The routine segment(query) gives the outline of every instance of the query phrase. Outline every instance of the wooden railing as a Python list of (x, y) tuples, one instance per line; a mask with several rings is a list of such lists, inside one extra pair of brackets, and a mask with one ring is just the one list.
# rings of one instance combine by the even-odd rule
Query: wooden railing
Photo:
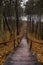
[(34, 42), (43, 44), (43, 40), (39, 40), (32, 36), (28, 34), (27, 36), (29, 40), (33, 41)]
[[(41, 58), (41, 62), (43, 62), (43, 56), (40, 56), (41, 55), (43, 55), (43, 40), (39, 40), (28, 34), (27, 36), (27, 40), (29, 44), (30, 48), (31, 51), (35, 50), (34, 51), (36, 55), (38, 55), (38, 53), (40, 58), (38, 59), (40, 60)], [(34, 49), (34, 48), (35, 48), (36, 49)], [(38, 56), (37, 56), (37, 57), (38, 57)]]
[(22, 35), (18, 35), (20, 36), (15, 37), (17, 38), (11, 39), (10, 40), (0, 43), (0, 65), (2, 65), (4, 62), (6, 58), (9, 54), (10, 52), (11, 54), (12, 50), (16, 48), (19, 44), (22, 37)]

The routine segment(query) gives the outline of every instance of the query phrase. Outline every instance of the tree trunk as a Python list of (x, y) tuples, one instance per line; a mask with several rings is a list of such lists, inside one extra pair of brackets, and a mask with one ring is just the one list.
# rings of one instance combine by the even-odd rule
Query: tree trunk
[(18, 24), (19, 22), (19, 18), (18, 14), (19, 16), (18, 11), (18, 0), (16, 0), (15, 4), (15, 8), (16, 16), (16, 23), (17, 31), (17, 35), (19, 35), (18, 25), (19, 26)]
[(41, 37), (41, 16), (40, 19), (38, 23), (38, 39), (42, 38)]
[(4, 32), (5, 34), (4, 29), (4, 25), (3, 18), (2, 16), (1, 23), (1, 28), (2, 40), (5, 41), (5, 37)]

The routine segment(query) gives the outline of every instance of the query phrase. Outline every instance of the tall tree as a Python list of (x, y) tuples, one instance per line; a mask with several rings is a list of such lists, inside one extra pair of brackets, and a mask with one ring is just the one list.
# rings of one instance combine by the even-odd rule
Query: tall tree
[(40, 19), (38, 25), (38, 38), (41, 39), (41, 15), (43, 15), (43, 0), (38, 0), (36, 4), (37, 8), (37, 12), (39, 13), (37, 13), (40, 17)]
[[(15, 12), (16, 12), (16, 27), (17, 27), (17, 36), (19, 34), (19, 29), (18, 28), (19, 28), (19, 16), (21, 16), (21, 10), (20, 9), (23, 9), (20, 7), (20, 3), (22, 0), (17, 0), (15, 1)], [(19, 10), (20, 10), (20, 11)]]
[(33, 11), (34, 5), (33, 7), (34, 1), (32, 0), (28, 0), (28, 3), (27, 1), (25, 11), (28, 16), (28, 20), (30, 17), (29, 27), (29, 31), (32, 32), (32, 24), (31, 17), (33, 13)]
[[(37, 30), (38, 29), (39, 32), (40, 31), (39, 33), (38, 31), (38, 36), (39, 37), (41, 33), (41, 15), (43, 14), (43, 0), (35, 0), (37, 1), (33, 0), (28, 0), (28, 3), (27, 1), (25, 12), (26, 10), (26, 14), (31, 15), (38, 15), (40, 18), (38, 25), (38, 26)], [(31, 23), (30, 26), (31, 28)], [(31, 21), (31, 18), (30, 19)], [(33, 25), (32, 24), (32, 26), (33, 26)]]

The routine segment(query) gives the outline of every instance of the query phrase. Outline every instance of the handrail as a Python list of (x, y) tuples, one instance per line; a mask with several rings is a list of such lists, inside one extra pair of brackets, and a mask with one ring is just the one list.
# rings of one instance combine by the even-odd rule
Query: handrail
[(13, 40), (7, 40), (9, 41), (1, 42), (0, 45), (5, 44), (12, 41)]
[(27, 41), (30, 40), (30, 43), (29, 47), (30, 45), (30, 50), (32, 50), (32, 42), (39, 44), (43, 44), (43, 40), (38, 40), (30, 35), (28, 33), (27, 37)]
[[(37, 56), (38, 60), (40, 60), (41, 62), (43, 62), (43, 60), (41, 59), (42, 58), (42, 55), (43, 53), (42, 52), (43, 49), (42, 48), (43, 46), (42, 47), (40, 47), (41, 44), (43, 44), (43, 40), (38, 40), (35, 38), (33, 36), (29, 35), (29, 34), (27, 35), (27, 41), (29, 41), (29, 49), (30, 49), (30, 51), (32, 51), (34, 53), (35, 52), (35, 54)], [(37, 46), (37, 44), (39, 45)], [(34, 45), (34, 44), (36, 44)], [(41, 50), (39, 51), (39, 50)], [(40, 52), (41, 51), (41, 53)], [(39, 47), (38, 47), (39, 46)], [(38, 48), (37, 47), (38, 47)], [(39, 54), (40, 54), (40, 55)], [(39, 56), (38, 55), (39, 55)], [(41, 55), (41, 56), (40, 56)]]
[(8, 43), (20, 38), (21, 36), (22, 38), (22, 35), (18, 35), (17, 37), (12, 40), (11, 38), (10, 40), (3, 42), (1, 42), (0, 45)]
[(27, 38), (33, 42), (41, 44), (43, 44), (43, 40), (39, 40), (35, 38), (34, 38), (28, 34), (27, 37)]

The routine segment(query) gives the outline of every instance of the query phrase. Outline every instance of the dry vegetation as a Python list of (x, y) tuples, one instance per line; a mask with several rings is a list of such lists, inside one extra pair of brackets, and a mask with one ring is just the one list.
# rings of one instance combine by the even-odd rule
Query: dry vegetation
[(33, 36), (29, 34), (28, 37), (30, 41), (31, 39), (32, 43), (32, 50), (36, 55), (39, 62), (43, 63), (43, 40), (39, 40), (37, 39)]
[[(13, 34), (13, 36), (10, 42), (9, 42), (4, 45), (5, 44), (1, 44), (3, 43), (2, 36), (0, 36), (0, 65), (4, 65), (3, 64), (5, 61), (7, 56), (12, 52), (15, 47), (17, 47), (18, 43), (20, 40), (22, 36), (23, 35), (16, 36), (16, 32), (17, 32), (16, 30)], [(5, 42), (10, 40), (10, 33), (7, 31), (4, 38), (5, 38)], [(14, 41), (14, 39), (15, 39), (15, 40)]]
[[(14, 42), (5, 43), (7, 44), (5, 45), (3, 44), (2, 35), (0, 38), (0, 65), (4, 65), (3, 64), (7, 56), (8, 54), (9, 56), (9, 53), (13, 50), (14, 46)], [(10, 37), (10, 35), (8, 31), (7, 31), (4, 38), (5, 38), (5, 42), (8, 41), (9, 41)]]

